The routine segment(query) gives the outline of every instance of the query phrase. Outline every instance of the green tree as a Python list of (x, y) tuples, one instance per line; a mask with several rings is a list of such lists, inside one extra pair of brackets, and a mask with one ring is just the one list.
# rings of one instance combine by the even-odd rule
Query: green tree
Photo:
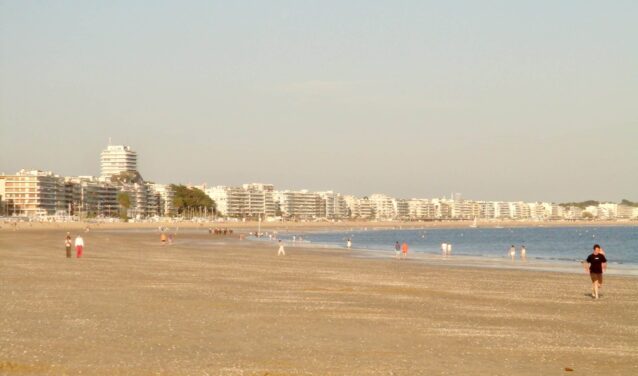
[(117, 196), (117, 200), (120, 206), (120, 218), (124, 220), (126, 223), (128, 220), (128, 216), (127, 212), (131, 205), (130, 195), (126, 192), (120, 192)]
[(206, 212), (209, 212), (213, 214), (217, 213), (216, 203), (207, 195), (201, 190), (197, 188), (190, 188), (183, 185), (170, 185), (174, 193), (173, 200), (173, 204), (179, 215), (192, 215), (197, 212), (201, 215)]
[(584, 209), (589, 206), (597, 206), (599, 205), (599, 201), (591, 200), (586, 200), (588, 201), (578, 202), (571, 202), (558, 204), (561, 206), (567, 208), (572, 206)]

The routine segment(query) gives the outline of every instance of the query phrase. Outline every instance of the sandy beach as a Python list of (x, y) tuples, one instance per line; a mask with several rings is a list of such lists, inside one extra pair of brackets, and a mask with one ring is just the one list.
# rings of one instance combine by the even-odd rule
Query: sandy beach
[[(588, 274), (476, 268), (360, 256), (356, 251), (288, 246), (286, 257), (276, 257), (277, 244), (209, 235), (205, 228), (178, 233), (173, 245), (161, 245), (156, 231), (120, 231), (110, 226), (98, 226), (83, 234), (86, 245), (84, 258), (65, 259), (63, 241), (68, 225), (21, 225), (18, 231), (0, 230), (0, 374), (67, 375), (520, 375), (638, 375), (638, 277), (607, 275), (600, 300), (591, 299)], [(73, 236), (80, 226), (71, 226)]]

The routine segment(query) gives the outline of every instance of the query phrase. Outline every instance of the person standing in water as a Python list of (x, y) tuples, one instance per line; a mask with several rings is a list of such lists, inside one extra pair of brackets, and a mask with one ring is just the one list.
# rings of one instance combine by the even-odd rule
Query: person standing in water
[(347, 242), (346, 244), (348, 249), (351, 249), (352, 243), (351, 239), (349, 238), (348, 237)]
[(408, 249), (408, 245), (407, 242), (404, 241), (401, 248), (402, 250), (402, 256), (403, 258), (407, 258)]
[(451, 255), (452, 251), (452, 245), (451, 243), (447, 243), (446, 248), (446, 253), (448, 256)]
[(401, 246), (399, 242), (397, 240), (394, 247), (395, 249), (395, 257), (398, 259), (400, 256), (401, 250)]
[(447, 252), (447, 245), (446, 243), (442, 243), (441, 246), (441, 252), (442, 256), (445, 256)]
[(523, 246), (521, 246), (521, 250), (520, 253), (521, 259), (522, 261), (526, 261), (526, 248), (523, 244)]
[(280, 239), (279, 241), (279, 247), (278, 251), (277, 256), (281, 256), (279, 255), (285, 256), (284, 244), (283, 243)]
[(511, 257), (513, 263), (515, 260), (515, 255), (516, 253), (514, 244), (513, 246), (512, 244), (509, 252), (510, 257)]

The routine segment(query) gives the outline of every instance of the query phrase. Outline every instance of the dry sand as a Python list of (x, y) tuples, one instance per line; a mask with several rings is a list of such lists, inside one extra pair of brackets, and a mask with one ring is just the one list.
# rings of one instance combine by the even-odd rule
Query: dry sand
[(86, 246), (84, 259), (65, 259), (63, 245), (65, 227), (46, 230), (0, 231), (0, 374), (175, 375), (633, 375), (638, 374), (638, 278), (608, 275), (601, 299), (595, 301), (588, 296), (590, 283), (586, 274), (549, 273), (512, 270), (493, 270), (426, 265), (421, 262), (353, 257), (354, 251), (286, 247), (286, 257), (276, 257), (277, 245), (207, 235), (206, 230), (179, 233), (173, 246), (160, 246), (158, 233), (96, 229), (84, 235)]

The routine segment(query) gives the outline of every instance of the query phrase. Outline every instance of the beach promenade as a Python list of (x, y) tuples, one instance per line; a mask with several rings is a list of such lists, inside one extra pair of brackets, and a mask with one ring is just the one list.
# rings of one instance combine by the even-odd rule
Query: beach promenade
[(208, 234), (205, 228), (179, 232), (171, 246), (159, 244), (159, 234), (149, 229), (134, 231), (98, 228), (82, 234), (86, 245), (83, 258), (65, 259), (64, 238), (67, 230), (65, 225), (0, 231), (0, 375), (6, 375), (357, 375), (638, 375), (638, 277), (606, 276), (601, 299), (591, 300), (589, 275), (431, 265), (409, 260), (357, 257), (357, 251), (286, 247), (286, 257), (278, 257), (275, 242), (255, 242)]

